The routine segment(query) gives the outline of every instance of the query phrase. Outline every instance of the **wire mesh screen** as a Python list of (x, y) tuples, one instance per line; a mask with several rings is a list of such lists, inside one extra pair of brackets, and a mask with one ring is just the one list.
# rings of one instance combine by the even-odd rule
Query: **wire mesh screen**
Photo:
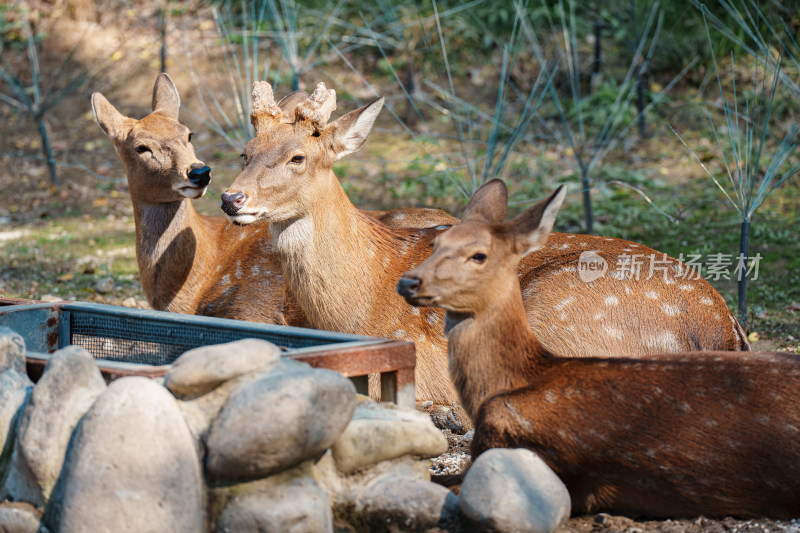
[(153, 365), (163, 365), (171, 363), (184, 352), (200, 346), (225, 343), (246, 338), (256, 338), (263, 339), (285, 348), (301, 348), (331, 343), (332, 341), (259, 331), (230, 329), (219, 327), (169, 323), (137, 318), (130, 318), (82, 312), (70, 312), (70, 344), (84, 347), (97, 359), (111, 360)]

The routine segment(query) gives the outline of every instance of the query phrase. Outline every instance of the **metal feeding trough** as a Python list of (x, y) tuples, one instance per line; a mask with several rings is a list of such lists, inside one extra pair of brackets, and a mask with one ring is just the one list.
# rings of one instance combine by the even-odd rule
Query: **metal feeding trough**
[(128, 308), (101, 304), (76, 302), (34, 303), (6, 298), (0, 300), (0, 326), (6, 326), (23, 336), (26, 342), (28, 372), (33, 379), (38, 379), (52, 352), (69, 345), (83, 346), (94, 356), (101, 371), (107, 379), (135, 375), (154, 378), (165, 375), (173, 361), (184, 352), (200, 346), (225, 343), (246, 338), (256, 338), (269, 341), (281, 347), (286, 357), (307, 363), (314, 367), (331, 369), (351, 378), (359, 392), (367, 394), (367, 374), (380, 374), (381, 400), (413, 407), (415, 354), (414, 343), (348, 334), (247, 322), (235, 320)]

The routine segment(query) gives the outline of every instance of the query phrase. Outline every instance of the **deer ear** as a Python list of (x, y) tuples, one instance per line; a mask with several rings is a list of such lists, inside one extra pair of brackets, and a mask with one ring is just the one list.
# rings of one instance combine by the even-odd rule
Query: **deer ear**
[(510, 233), (514, 234), (519, 248), (524, 251), (521, 255), (525, 255), (543, 247), (552, 231), (558, 211), (566, 195), (566, 186), (562, 185), (548, 198), (539, 202), (526, 210), (506, 224)]
[(97, 122), (107, 135), (113, 140), (117, 140), (124, 136), (125, 132), (125, 125), (126, 117), (121, 114), (101, 93), (94, 92), (91, 99), (93, 112)]
[(364, 144), (384, 104), (384, 98), (380, 97), (369, 104), (346, 114), (333, 122), (326, 128), (333, 131), (337, 152), (336, 159), (340, 159), (347, 155), (356, 151)]
[(503, 222), (505, 218), (507, 210), (507, 189), (504, 182), (498, 179), (493, 179), (477, 189), (470, 200), (465, 211), (464, 220), (470, 220), (492, 224), (498, 224)]
[(165, 73), (161, 73), (158, 77), (155, 83), (153, 92), (152, 105), (153, 112), (160, 112), (177, 121), (180, 107), (180, 98), (177, 89), (169, 76)]

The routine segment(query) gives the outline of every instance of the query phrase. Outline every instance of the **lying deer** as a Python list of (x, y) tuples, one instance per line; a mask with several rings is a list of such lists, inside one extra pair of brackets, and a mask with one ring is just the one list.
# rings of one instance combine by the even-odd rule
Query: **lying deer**
[[(394, 290), (400, 276), (428, 257), (432, 240), (444, 229), (437, 228), (417, 230), (390, 227), (364, 215), (352, 205), (331, 169), (335, 161), (362, 147), (383, 105), (382, 98), (326, 124), (336, 106), (335, 92), (320, 84), (309, 98), (297, 104), (292, 114), (276, 103), (269, 83), (255, 82), (251, 118), (257, 136), (245, 147), (245, 168), (223, 196), (222, 208), (232, 222), (242, 225), (267, 220), (290, 287), (314, 328), (404, 339), (416, 342), (417, 352), (417, 398), (450, 405), (458, 400), (447, 373), (447, 352), (440, 311), (407, 306)], [(623, 240), (583, 235), (554, 234), (543, 249), (526, 257), (519, 270), (529, 326), (549, 349), (571, 356), (602, 355), (612, 349), (629, 356), (692, 350), (748, 350), (746, 338), (720, 295), (705, 280), (680, 281), (676, 274), (684, 265), (649, 248)], [(578, 268), (582, 252), (593, 252), (608, 262), (611, 273), (590, 283), (582, 282)], [(656, 260), (664, 270), (650, 276), (616, 276), (615, 266), (634, 253), (643, 256), (640, 266), (645, 275)]]
[(463, 222), (438, 236), (431, 256), (399, 281), (398, 290), (412, 306), (434, 306), (444, 308), (452, 377), (463, 401), (475, 418), (472, 458), (492, 447), (525, 447), (538, 453), (568, 487), (575, 514), (600, 510), (655, 517), (708, 516), (767, 516), (787, 518), (800, 516), (800, 357), (779, 353), (695, 352), (633, 358), (563, 358), (554, 350), (545, 348), (528, 326), (516, 269), (523, 255), (545, 246), (565, 192), (564, 187), (506, 223), (505, 185), (495, 180), (479, 188), (469, 204)]
[[(230, 224), (224, 216), (203, 216), (194, 209), (191, 200), (203, 196), (210, 181), (210, 169), (196, 157), (188, 128), (178, 122), (180, 99), (177, 89), (168, 75), (162, 74), (156, 80), (153, 93), (152, 113), (140, 120), (125, 117), (99, 93), (92, 94), (92, 107), (98, 123), (111, 139), (125, 167), (133, 206), (136, 231), (136, 252), (143, 291), (153, 309), (280, 324), (305, 325), (305, 318), (293, 297), (287, 294), (279, 258), (273, 250), (268, 224), (259, 224), (246, 228)], [(419, 208), (377, 213), (390, 222), (433, 226), (458, 222), (457, 218), (438, 210)], [(297, 92), (280, 105), (288, 106), (307, 96), (305, 92)]]

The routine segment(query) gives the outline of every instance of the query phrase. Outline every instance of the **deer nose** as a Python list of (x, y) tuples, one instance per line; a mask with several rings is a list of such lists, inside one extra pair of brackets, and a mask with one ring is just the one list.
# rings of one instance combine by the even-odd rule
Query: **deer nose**
[(192, 184), (198, 187), (206, 187), (210, 181), (210, 173), (211, 169), (206, 165), (193, 164), (191, 169), (188, 173), (188, 178)]
[(228, 215), (235, 215), (244, 206), (248, 199), (248, 197), (245, 193), (238, 192), (230, 193), (226, 192), (221, 195), (222, 200), (220, 208)]
[(417, 294), (422, 282), (418, 277), (402, 276), (398, 282), (396, 291), (402, 296), (408, 298), (413, 297)]

